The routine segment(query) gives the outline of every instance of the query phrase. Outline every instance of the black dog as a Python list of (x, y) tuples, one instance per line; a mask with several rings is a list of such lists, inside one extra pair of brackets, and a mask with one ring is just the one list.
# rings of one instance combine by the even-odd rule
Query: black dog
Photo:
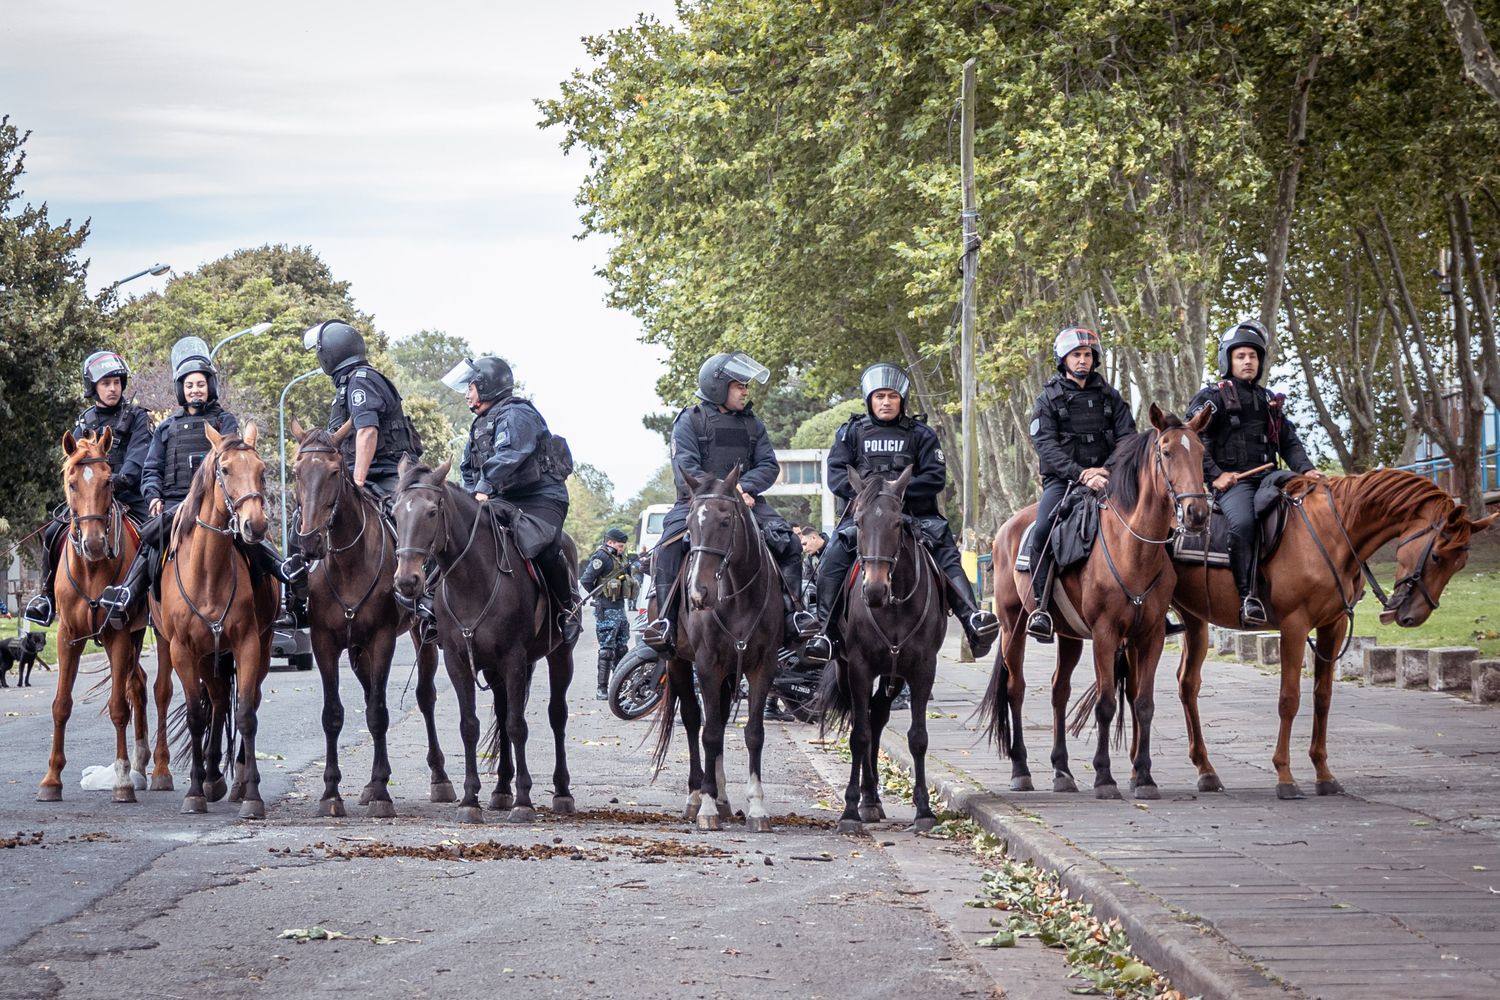
[(18, 677), (16, 687), (30, 686), (30, 676), (40, 651), (45, 646), (46, 634), (39, 632), (31, 632), (22, 636), (10, 638), (0, 641), (0, 688), (8, 687), (6, 675), (14, 662), (17, 666)]

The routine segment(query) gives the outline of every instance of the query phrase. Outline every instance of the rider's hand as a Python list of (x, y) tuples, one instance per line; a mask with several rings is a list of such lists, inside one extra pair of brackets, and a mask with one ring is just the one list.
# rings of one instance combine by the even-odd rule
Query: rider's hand
[(736, 486), (746, 506), (752, 508), (755, 506), (756, 502), (753, 496), (745, 492), (742, 487)]
[(1216, 477), (1211, 485), (1214, 490), (1219, 491), (1227, 490), (1237, 482), (1237, 478), (1234, 473), (1228, 472), (1222, 472)]
[(148, 508), (149, 514), (153, 517), (161, 515), (163, 508), (163, 501), (158, 498), (150, 501)]
[(1101, 490), (1108, 486), (1109, 478), (1109, 473), (1107, 469), (1095, 467), (1085, 469), (1080, 477), (1080, 481), (1091, 490)]
[(490, 498), (488, 494), (484, 493), (477, 493), (473, 495), (477, 501), (481, 503), (486, 503)]
[(1323, 481), (1329, 478), (1328, 476), (1320, 470), (1314, 469), (1303, 474), (1308, 478), (1317, 481)]

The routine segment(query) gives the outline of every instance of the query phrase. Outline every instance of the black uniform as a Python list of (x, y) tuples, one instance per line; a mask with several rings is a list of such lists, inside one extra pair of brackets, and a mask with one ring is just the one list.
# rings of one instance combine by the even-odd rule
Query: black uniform
[(339, 372), (335, 379), (336, 392), (331, 406), (328, 430), (335, 433), (346, 421), (352, 421), (353, 431), (342, 441), (341, 450), (346, 467), (352, 475), (354, 470), (357, 431), (369, 427), (378, 428), (376, 448), (365, 483), (382, 496), (393, 495), (396, 486), (401, 459), (406, 453), (420, 458), (420, 451), (403, 408), (401, 395), (384, 375), (369, 365), (359, 364)]
[[(1222, 473), (1243, 472), (1281, 459), (1298, 475), (1314, 468), (1291, 421), (1284, 415), (1284, 398), (1260, 385), (1230, 377), (1200, 390), (1188, 406), (1189, 419), (1205, 407), (1213, 407), (1214, 415), (1200, 436), (1205, 444), (1204, 470), (1206, 482), (1210, 484)], [(1253, 567), (1256, 539), (1254, 496), (1264, 473), (1242, 479), (1218, 496), (1217, 501), (1229, 524), (1231, 566), (1241, 598), (1253, 592)]]
[(614, 667), (629, 649), (630, 623), (625, 603), (636, 595), (638, 587), (635, 577), (641, 572), (640, 560), (632, 555), (618, 554), (607, 544), (602, 544), (585, 562), (579, 576), (580, 584), (585, 591), (599, 590), (594, 596), (596, 631), (599, 647), (597, 680), (599, 689), (604, 690)]
[(162, 500), (163, 512), (142, 527), (143, 550), (147, 545), (160, 552), (176, 509), (187, 495), (194, 475), (204, 459), (212, 450), (205, 428), (211, 426), (220, 434), (238, 433), (238, 419), (214, 400), (194, 414), (183, 406), (159, 423), (152, 434), (142, 476), (142, 493), (146, 501)]
[(1120, 439), (1136, 432), (1135, 420), (1119, 393), (1096, 372), (1091, 372), (1082, 386), (1064, 373), (1053, 374), (1035, 403), (1030, 429), (1032, 443), (1038, 457), (1043, 486), (1030, 546), (1033, 588), (1041, 605), (1047, 574), (1038, 572), (1055, 510), (1071, 483), (1077, 482), (1085, 469), (1103, 467)]

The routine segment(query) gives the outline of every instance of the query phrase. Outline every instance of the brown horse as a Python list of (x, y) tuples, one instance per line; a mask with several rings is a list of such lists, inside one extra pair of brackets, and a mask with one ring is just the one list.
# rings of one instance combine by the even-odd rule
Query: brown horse
[[(236, 547), (236, 538), (250, 545), (264, 538), (268, 525), (264, 503), (265, 465), (254, 449), (257, 427), (251, 422), (241, 436), (220, 434), (210, 426), (205, 428), (212, 450), (205, 456), (174, 519), (160, 597), (151, 600), (152, 619), (161, 638), (157, 651), (162, 662), (176, 671), (185, 693), (192, 762), (191, 779), (182, 812), (202, 813), (227, 790), (221, 769), (223, 735), (232, 711), (244, 756), (236, 771), (230, 801), (241, 801), (240, 818), (265, 818), (254, 748), (262, 684), (269, 668), (270, 634), (281, 594), (277, 579), (252, 573), (248, 559)], [(233, 653), (233, 671), (226, 674), (219, 669), (223, 652)]]
[[(148, 755), (144, 672), (139, 661), (146, 622), (143, 610), (125, 629), (108, 628), (97, 600), (106, 587), (120, 582), (140, 543), (112, 494), (112, 472), (108, 460), (113, 430), (106, 428), (99, 434), (76, 439), (70, 431), (63, 436), (63, 478), (70, 522), (61, 556), (64, 585), (57, 588), (58, 622), (57, 640), (58, 680), (53, 706), (53, 736), (47, 771), (39, 786), (38, 801), (59, 801), (62, 797), (62, 772), (65, 765), (64, 733), (73, 705), (72, 693), (83, 643), (96, 639), (107, 651), (111, 672), (109, 713), (117, 733), (114, 802), (136, 802), (135, 774), (143, 779)], [(159, 719), (150, 789), (171, 790), (165, 719), (172, 692), (170, 670), (159, 670), (155, 690)], [(134, 721), (134, 752), (127, 752), (126, 729)]]
[[(1362, 592), (1361, 573), (1375, 583), (1365, 564), (1379, 548), (1397, 539), (1398, 579), (1380, 617), (1410, 628), (1422, 624), (1438, 606), (1438, 599), (1450, 578), (1465, 565), (1472, 534), (1491, 525), (1498, 515), (1473, 520), (1448, 494), (1428, 480), (1403, 470), (1386, 469), (1316, 481), (1300, 477), (1283, 487), (1293, 498), (1283, 539), (1261, 568), (1269, 587), (1267, 605), (1271, 627), (1280, 630), (1280, 728), (1273, 757), (1279, 798), (1302, 797), (1290, 767), (1290, 732), (1299, 707), (1301, 674), (1310, 633), (1314, 633), (1314, 720), (1310, 750), (1320, 796), (1343, 791), (1327, 763), (1327, 720), (1332, 692), (1335, 663)], [(1189, 562), (1178, 563), (1173, 605), (1182, 613), (1186, 628), (1178, 680), (1188, 728), (1190, 758), (1199, 770), (1199, 790), (1221, 790), (1223, 786), (1208, 758), (1197, 705), (1203, 663), (1208, 650), (1208, 623), (1238, 629), (1239, 599), (1228, 568), (1208, 568)]]
[(339, 789), (338, 742), (345, 714), (339, 695), (339, 656), (347, 650), (352, 669), (366, 696), (365, 718), (374, 746), (371, 778), (360, 797), (372, 817), (388, 818), (396, 814), (388, 789), (391, 772), (386, 743), (389, 721), (386, 693), (395, 644), (400, 633), (409, 630), (417, 653), (417, 701), (427, 726), (431, 802), (454, 802), (457, 796), (446, 773), (435, 725), (437, 645), (422, 643), (411, 619), (394, 600), (395, 539), (375, 497), (357, 488), (346, 471), (340, 447), (353, 428), (348, 421), (333, 435), (322, 429), (303, 430), (296, 420), (291, 427), (299, 445), (294, 459), (297, 504), (302, 518), (297, 537), (302, 554), (317, 562), (309, 574), (309, 611), (312, 643), (323, 687), (322, 723), (325, 734), (325, 787), (318, 814), (339, 817), (347, 814)]
[[(1100, 506), (1098, 538), (1086, 562), (1061, 574), (1054, 585), (1054, 600), (1065, 599), (1077, 615), (1055, 614), (1059, 650), (1052, 691), (1054, 791), (1077, 791), (1069, 766), (1065, 719), (1073, 672), (1085, 638), (1092, 639), (1098, 697), (1093, 707), (1098, 727), (1094, 789), (1098, 798), (1121, 797), (1111, 772), (1108, 747), (1109, 725), (1116, 715), (1116, 688), (1129, 699), (1136, 723), (1132, 783), (1137, 798), (1159, 798), (1159, 791), (1151, 776), (1149, 728), (1154, 711), (1155, 670), (1164, 640), (1165, 616), (1176, 580), (1167, 545), (1174, 530), (1202, 531), (1210, 516), (1202, 475), (1203, 446), (1197, 435), (1210, 415), (1202, 412), (1186, 424), (1153, 403), (1149, 411), (1153, 430), (1122, 439), (1109, 462), (1110, 482)], [(1026, 615), (1034, 606), (1029, 573), (1002, 571), (1013, 566), (1026, 528), (1036, 518), (1034, 505), (1012, 516), (1001, 528), (992, 545), (1001, 640), (989, 686), (979, 711), (990, 737), (1013, 762), (1012, 790), (1031, 789), (1021, 718)]]

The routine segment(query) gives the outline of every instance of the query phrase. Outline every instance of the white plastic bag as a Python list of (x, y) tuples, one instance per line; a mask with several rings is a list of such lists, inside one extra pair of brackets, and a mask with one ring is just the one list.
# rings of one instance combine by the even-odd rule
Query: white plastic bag
[(84, 790), (112, 790), (115, 786), (115, 769), (113, 765), (90, 765), (83, 769), (80, 784)]

